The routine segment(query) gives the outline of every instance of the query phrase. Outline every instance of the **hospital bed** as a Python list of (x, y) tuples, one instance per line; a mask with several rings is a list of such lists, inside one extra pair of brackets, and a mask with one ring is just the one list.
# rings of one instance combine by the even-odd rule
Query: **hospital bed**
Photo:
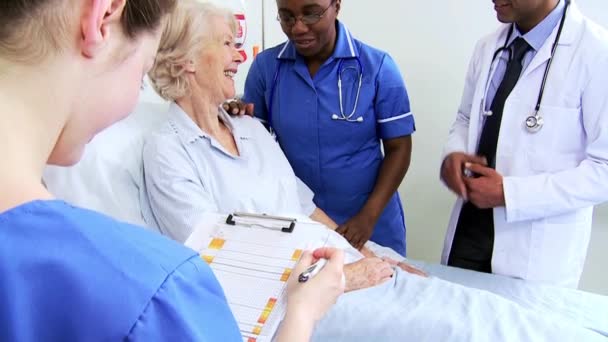
[[(165, 120), (168, 104), (161, 102), (140, 102), (132, 115), (114, 125), (100, 134), (87, 146), (82, 161), (72, 168), (48, 167), (45, 171), (44, 180), (49, 190), (58, 197), (76, 205), (100, 211), (124, 221), (145, 226), (142, 216), (139, 195), (139, 188), (143, 181), (141, 152), (145, 135)], [(481, 290), (503, 299), (506, 307), (511, 302), (531, 314), (531, 321), (536, 316), (555, 318), (555, 322), (564, 322), (597, 332), (597, 336), (608, 337), (608, 297), (577, 290), (534, 284), (521, 280), (495, 275), (485, 274), (417, 261), (408, 260), (412, 263), (438, 279)], [(341, 310), (353, 312), (361, 303), (349, 303), (350, 297), (346, 295), (337, 306), (320, 325), (315, 338), (320, 340), (333, 339), (352, 339), (354, 333), (359, 334), (355, 339), (365, 340), (353, 325), (351, 330), (342, 330), (346, 335), (319, 335), (318, 331), (330, 331), (338, 325), (342, 328), (349, 327), (344, 320), (345, 313), (335, 313)], [(372, 244), (370, 247), (378, 254), (400, 259), (399, 255), (389, 249)], [(415, 285), (415, 281), (410, 281), (402, 291), (408, 291)], [(430, 301), (444, 298), (445, 294), (427, 297)], [(416, 298), (424, 298), (431, 293), (427, 291)], [(463, 301), (463, 312), (469, 312), (465, 301)], [(383, 291), (372, 288), (369, 298), (374, 298), (373, 291)], [(394, 303), (395, 306), (412, 304), (410, 303)], [(357, 321), (353, 315), (353, 324), (358, 325)], [(446, 298), (446, 302), (455, 300)], [(468, 318), (462, 317), (463, 323)]]

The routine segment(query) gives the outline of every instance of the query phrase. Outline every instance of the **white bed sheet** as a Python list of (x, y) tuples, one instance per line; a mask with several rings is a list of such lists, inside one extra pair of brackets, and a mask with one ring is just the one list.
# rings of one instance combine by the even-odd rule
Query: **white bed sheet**
[[(539, 316), (552, 317), (558, 320), (565, 320), (577, 325), (597, 332), (608, 337), (608, 297), (579, 290), (558, 287), (528, 282), (523, 280), (498, 275), (488, 274), (414, 260), (407, 260), (412, 264), (427, 272), (431, 276), (468, 287), (488, 291), (515, 303), (519, 306), (535, 313)], [(387, 256), (398, 260), (402, 259), (397, 253), (390, 249), (370, 242), (367, 246), (377, 254), (383, 256)]]
[(341, 296), (336, 304), (317, 325), (313, 337), (313, 341), (351, 342), (356, 341), (461, 341), (465, 342), (508, 341), (606, 341), (606, 337), (559, 316), (545, 315), (525, 308), (512, 301), (487, 291), (470, 288), (446, 281), (436, 277), (424, 278), (398, 270), (388, 283), (375, 287), (348, 293)]

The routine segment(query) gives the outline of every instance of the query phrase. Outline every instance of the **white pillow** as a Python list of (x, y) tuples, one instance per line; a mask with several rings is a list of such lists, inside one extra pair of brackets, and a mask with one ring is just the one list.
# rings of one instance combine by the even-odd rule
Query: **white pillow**
[(58, 198), (78, 206), (98, 211), (118, 219), (131, 223), (145, 226), (145, 222), (142, 216), (139, 195), (139, 190), (143, 183), (142, 151), (145, 135), (154, 130), (167, 119), (168, 107), (168, 102), (160, 101), (151, 94), (143, 92), (142, 99), (130, 116), (108, 128), (99, 134), (87, 145), (82, 159), (77, 165), (70, 167), (47, 166), (43, 178), (48, 190)]

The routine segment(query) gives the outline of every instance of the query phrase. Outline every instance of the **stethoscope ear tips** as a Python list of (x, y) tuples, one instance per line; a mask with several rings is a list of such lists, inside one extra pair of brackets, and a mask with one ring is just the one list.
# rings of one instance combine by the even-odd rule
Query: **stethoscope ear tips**
[(358, 122), (362, 122), (363, 121), (363, 117), (359, 116), (361, 117), (359, 117), (355, 120)]
[(339, 118), (337, 114), (334, 114), (330, 117), (334, 120), (338, 120)]

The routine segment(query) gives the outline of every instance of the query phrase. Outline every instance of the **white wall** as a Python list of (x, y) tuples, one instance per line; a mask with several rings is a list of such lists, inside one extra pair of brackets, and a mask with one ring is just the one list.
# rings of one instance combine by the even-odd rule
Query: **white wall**
[[(395, 58), (405, 78), (417, 124), (412, 164), (400, 191), (404, 200), (408, 229), (407, 236), (409, 257), (434, 262), (439, 262), (446, 226), (454, 198), (438, 181), (438, 172), (440, 153), (460, 100), (466, 68), (475, 43), (482, 36), (492, 31), (497, 25), (492, 3), (488, 0), (407, 0), (350, 1), (344, 0), (340, 17), (349, 27), (354, 36), (370, 44), (387, 51)], [(608, 294), (608, 273), (604, 264), (608, 257), (608, 249), (602, 248), (608, 244), (608, 205), (597, 208), (591, 243), (581, 285), (581, 289)], [(265, 47), (273, 46), (285, 39), (276, 20), (276, 1), (264, 0), (264, 37)], [(608, 28), (608, 0), (577, 0), (582, 12)]]

